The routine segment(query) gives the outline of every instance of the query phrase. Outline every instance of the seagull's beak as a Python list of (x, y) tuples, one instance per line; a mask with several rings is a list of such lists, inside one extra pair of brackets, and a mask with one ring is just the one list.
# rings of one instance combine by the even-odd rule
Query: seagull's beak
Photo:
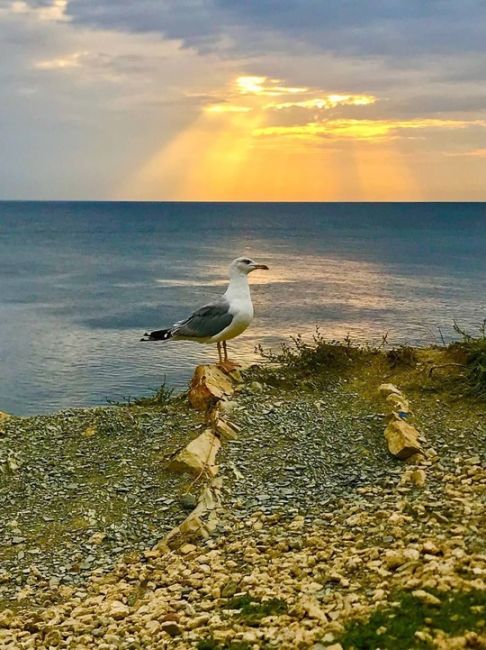
[(253, 268), (255, 269), (253, 270), (269, 270), (269, 268), (267, 265), (261, 264), (255, 264)]

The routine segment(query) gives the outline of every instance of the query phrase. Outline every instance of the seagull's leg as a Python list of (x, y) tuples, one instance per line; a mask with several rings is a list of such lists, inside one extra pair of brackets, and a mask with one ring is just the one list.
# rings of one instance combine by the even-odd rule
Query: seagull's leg
[(219, 359), (219, 363), (223, 363), (223, 360), (221, 350), (221, 343), (219, 342), (217, 342), (217, 346)]
[(223, 345), (224, 357), (224, 362), (226, 363), (228, 362), (228, 358), (227, 345), (226, 341), (224, 340), (222, 344)]

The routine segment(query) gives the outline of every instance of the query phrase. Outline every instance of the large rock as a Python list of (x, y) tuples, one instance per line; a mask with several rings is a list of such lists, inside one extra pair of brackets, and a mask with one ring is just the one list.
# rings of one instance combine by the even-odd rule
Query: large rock
[(234, 391), (234, 380), (218, 366), (214, 365), (200, 365), (196, 367), (192, 380), (188, 396), (191, 406), (197, 410), (206, 411), (213, 406), (220, 400), (232, 395)]
[(180, 472), (188, 472), (196, 475), (205, 474), (213, 477), (217, 472), (217, 467), (215, 460), (221, 444), (220, 440), (210, 429), (206, 429), (205, 431), (192, 441), (173, 459), (169, 465), (169, 470)]
[(385, 435), (390, 453), (400, 459), (404, 460), (417, 453), (423, 451), (419, 442), (419, 433), (415, 427), (400, 419), (390, 421), (385, 430)]

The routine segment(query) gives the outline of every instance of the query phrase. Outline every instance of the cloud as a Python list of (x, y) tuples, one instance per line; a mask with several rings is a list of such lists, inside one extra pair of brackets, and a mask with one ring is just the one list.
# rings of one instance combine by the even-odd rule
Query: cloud
[(232, 104), (220, 103), (222, 104), (211, 104), (205, 107), (205, 111), (209, 113), (244, 113), (249, 112), (253, 109), (247, 106), (243, 106)]
[(6, 9), (12, 13), (25, 14), (35, 12), (39, 20), (48, 21), (61, 21), (66, 18), (65, 13), (68, 0), (11, 0)]
[(284, 95), (291, 95), (304, 93), (308, 91), (308, 88), (304, 87), (295, 87), (281, 86), (281, 79), (269, 79), (264, 76), (241, 76), (236, 79), (236, 85), (239, 92), (244, 95), (260, 95), (272, 97), (276, 97)]
[(398, 64), (400, 58), (409, 59), (422, 54), (450, 54), (456, 52), (485, 52), (486, 14), (482, 0), (430, 0), (426, 3), (421, 0), (369, 0), (333, 2), (317, 2), (313, 0), (175, 0), (139, 0), (135, 3), (131, 0), (68, 0), (66, 13), (75, 22), (100, 28), (140, 32), (158, 32), (166, 38), (178, 39), (187, 47), (193, 47), (202, 52), (213, 51), (258, 53), (273, 51), (285, 51), (305, 45), (306, 51), (332, 52), (342, 55), (379, 56), (394, 59)]
[[(301, 86), (288, 86), (280, 79), (271, 79), (265, 76), (242, 75), (237, 77), (226, 89), (218, 93), (220, 99), (216, 102), (209, 96), (210, 101), (205, 108), (206, 112), (215, 113), (248, 112), (252, 110), (286, 112), (293, 109), (301, 109), (315, 111), (329, 110), (337, 107), (350, 106), (362, 107), (375, 103), (377, 98), (371, 95), (326, 93), (323, 89)], [(275, 100), (268, 102), (269, 97)], [(278, 97), (280, 101), (275, 101)]]
[[(207, 199), (220, 189), (223, 198), (300, 197), (321, 197), (322, 178), (334, 185), (335, 197), (359, 197), (360, 176), (372, 183), (368, 168), (375, 169), (377, 188), (395, 164), (397, 188), (404, 157), (425, 186), (431, 184), (424, 196), (465, 196), (470, 189), (483, 198), (485, 184), (479, 170), (484, 161), (486, 96), (479, 81), (486, 78), (485, 14), (478, 0), (359, 0), (244, 0), (4, 0), (0, 0), (0, 82), (3, 92), (0, 108), (0, 133), (3, 149), (10, 153), (0, 163), (0, 196), (47, 198), (105, 198), (130, 195), (132, 178), (151, 161), (163, 160), (163, 168), (154, 167), (153, 198), (194, 198), (200, 194), (183, 191), (186, 168), (192, 169), (191, 184)], [(201, 177), (204, 160), (212, 172)], [(263, 191), (266, 182), (273, 188), (268, 195)], [(239, 193), (230, 192), (233, 181)], [(292, 170), (301, 170), (294, 180)]]
[(345, 139), (378, 141), (406, 135), (408, 131), (435, 129), (462, 129), (472, 126), (486, 127), (486, 121), (475, 121), (432, 119), (395, 120), (357, 120), (336, 119), (307, 123), (302, 125), (262, 127), (254, 130), (254, 135), (262, 137), (287, 137), (308, 140), (314, 140), (318, 138), (326, 138), (332, 140), (340, 140)]
[(370, 95), (346, 95), (330, 94), (316, 98), (307, 99), (300, 101), (290, 101), (279, 103), (268, 104), (263, 108), (273, 110), (284, 110), (294, 108), (300, 108), (312, 110), (327, 110), (341, 106), (363, 106), (375, 103), (377, 98)]
[(431, 115), (439, 113), (472, 113), (476, 114), (486, 111), (486, 93), (478, 93), (474, 84), (471, 89), (460, 87), (457, 89), (451, 88), (449, 93), (444, 93), (441, 87), (434, 94), (430, 89), (428, 94), (424, 94), (420, 92), (410, 97), (406, 97), (391, 99), (387, 102), (386, 110), (394, 114), (409, 115), (413, 114), (426, 115)]
[(76, 52), (71, 54), (70, 54), (63, 57), (46, 60), (41, 60), (34, 63), (34, 68), (41, 70), (53, 70), (75, 68), (80, 67), (82, 63), (82, 59), (88, 56), (88, 52)]
[(51, 9), (53, 3), (39, 2), (13, 6), (0, 0), (0, 82), (2, 89), (0, 108), (0, 140), (3, 151), (8, 152), (0, 161), (0, 198), (108, 198), (123, 184), (131, 172), (199, 113), (203, 100), (186, 96), (189, 91), (202, 96), (208, 84), (219, 88), (227, 77), (223, 63), (215, 65), (189, 50), (181, 50), (177, 45), (147, 34), (121, 34), (115, 31), (94, 30), (40, 13)]

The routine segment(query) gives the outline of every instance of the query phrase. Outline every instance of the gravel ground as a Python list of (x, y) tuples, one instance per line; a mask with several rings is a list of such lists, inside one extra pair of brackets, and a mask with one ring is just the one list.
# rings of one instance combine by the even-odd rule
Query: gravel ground
[[(359, 395), (351, 384), (338, 380), (324, 391), (299, 393), (252, 384), (242, 392), (230, 416), (241, 428), (240, 439), (224, 447), (219, 459), (228, 491), (226, 500), (238, 517), (244, 517), (257, 509), (268, 515), (281, 510), (304, 514), (309, 518), (316, 516), (338, 498), (355, 496), (359, 487), (369, 485), (396, 486), (403, 469), (403, 462), (393, 458), (387, 451), (383, 434), (385, 425), (383, 416), (378, 412), (381, 405)], [(443, 471), (455, 471), (455, 456), (484, 458), (486, 451), (486, 405), (470, 403), (462, 405), (430, 396), (416, 394), (412, 403), (418, 427), (424, 437), (424, 445), (432, 458), (439, 458)]]
[[(9, 649), (54, 647), (114, 650), (262, 648), (333, 650), (380, 647), (379, 636), (389, 631), (375, 628), (373, 645), (352, 645), (346, 641), (348, 623), (379, 608), (400, 611), (397, 593), (407, 592), (416, 600), (412, 610), (431, 614), (411, 623), (411, 640), (406, 648), (436, 648), (442, 650), (485, 647), (484, 620), (486, 567), (484, 529), (486, 410), (484, 403), (424, 392), (417, 387), (401, 385), (412, 404), (427, 456), (420, 466), (426, 484), (419, 488), (412, 476), (419, 469), (394, 459), (386, 452), (383, 421), (374, 385), (358, 390), (356, 381), (340, 378), (321, 389), (274, 388), (252, 381), (241, 390), (228, 417), (242, 429), (238, 440), (225, 444), (217, 458), (224, 481), (224, 504), (218, 534), (199, 545), (188, 544), (165, 554), (162, 548), (140, 555), (185, 515), (178, 498), (189, 481), (160, 472), (160, 463), (195, 436), (199, 418), (180, 403), (162, 411), (158, 410), (104, 409), (45, 418), (8, 420), (0, 441), (4, 471), (0, 485), (6, 500), (4, 544), (0, 549), (15, 584), (4, 583), (4, 598), (16, 595), (19, 615), (13, 606), (0, 614), (0, 647)], [(453, 596), (462, 599), (480, 598), (465, 618)], [(36, 429), (35, 444), (25, 447), (30, 426)], [(451, 611), (456, 619), (455, 632), (446, 631)], [(40, 609), (35, 608), (37, 593), (47, 595)], [(84, 522), (82, 527), (73, 526), (73, 517)], [(31, 569), (42, 565), (41, 577)], [(79, 589), (88, 573), (92, 580)], [(105, 572), (119, 558), (113, 571)]]
[(0, 603), (21, 595), (26, 599), (41, 586), (81, 585), (93, 571), (108, 571), (123, 553), (139, 552), (155, 543), (187, 514), (178, 499), (189, 480), (165, 471), (166, 459), (194, 437), (201, 418), (180, 402), (176, 406), (168, 408), (137, 408), (109, 407), (90, 410), (72, 410), (49, 416), (10, 419), (1, 425), (0, 443)]
[[(243, 519), (227, 513), (224, 533), (198, 545), (186, 544), (172, 553), (151, 553), (147, 559), (120, 562), (111, 575), (93, 578), (85, 595), (65, 586), (62, 603), (38, 610), (28, 608), (17, 614), (9, 610), (0, 613), (0, 647), (15, 650), (62, 648), (69, 650), (149, 650), (172, 649), (224, 650), (295, 649), (329, 650), (414, 649), (456, 650), (486, 648), (485, 624), (486, 560), (482, 531), (486, 475), (476, 458), (456, 457), (454, 473), (445, 473), (438, 460), (428, 465), (426, 486), (419, 489), (404, 479), (410, 467), (402, 467), (402, 483), (394, 487), (358, 486), (353, 498), (338, 498), (337, 507), (321, 511), (320, 520), (286, 513), (266, 515), (259, 511)], [(366, 622), (375, 611), (385, 612), (381, 623)], [(349, 624), (358, 619), (364, 621), (350, 639)], [(401, 613), (407, 598), (412, 607)], [(483, 552), (477, 549), (483, 539)]]
[[(225, 446), (219, 458), (225, 477), (225, 484), (231, 491), (227, 503), (243, 516), (256, 509), (269, 513), (285, 509), (310, 514), (319, 512), (332, 499), (352, 492), (358, 486), (392, 477), (401, 471), (399, 462), (390, 457), (383, 442), (383, 419), (356, 394), (343, 392), (342, 382), (321, 393), (286, 393), (276, 389), (266, 389), (262, 392), (244, 391), (230, 416), (242, 430), (239, 440)], [(239, 480), (231, 470), (234, 466), (244, 475)]]

